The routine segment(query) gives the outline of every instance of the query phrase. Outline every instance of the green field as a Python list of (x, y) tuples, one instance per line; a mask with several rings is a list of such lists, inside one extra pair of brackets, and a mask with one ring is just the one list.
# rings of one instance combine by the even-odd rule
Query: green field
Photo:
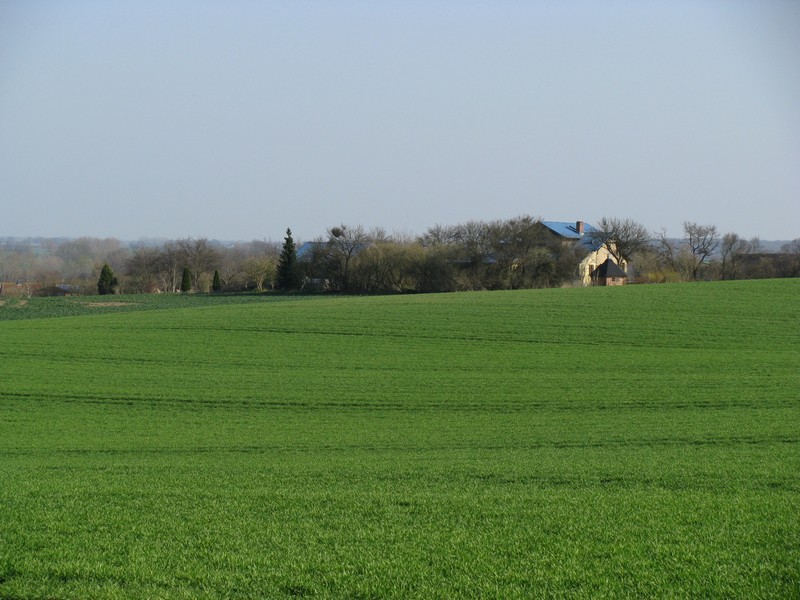
[(114, 297), (125, 305), (99, 307), (100, 298), (73, 298), (0, 305), (0, 598), (261, 598), (800, 597), (800, 280), (377, 297)]

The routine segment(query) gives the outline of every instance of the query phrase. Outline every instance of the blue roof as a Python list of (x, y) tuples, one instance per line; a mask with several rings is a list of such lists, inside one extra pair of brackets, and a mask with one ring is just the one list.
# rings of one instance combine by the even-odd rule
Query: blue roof
[[(576, 221), (570, 222), (542, 221), (542, 224), (549, 228), (553, 232), (563, 237), (570, 239), (579, 239), (583, 236), (577, 232)], [(584, 227), (584, 235), (588, 233), (593, 233), (598, 231), (595, 227), (585, 222)]]
[(595, 251), (602, 247), (603, 244), (599, 242), (590, 235), (586, 234), (598, 233), (599, 229), (588, 223), (584, 223), (584, 232), (582, 236), (577, 229), (577, 222), (542, 221), (542, 224), (556, 234), (566, 239), (580, 241), (581, 244), (591, 251)]
[(296, 251), (296, 258), (299, 260), (311, 259), (312, 255), (316, 248), (327, 246), (326, 242), (304, 242)]

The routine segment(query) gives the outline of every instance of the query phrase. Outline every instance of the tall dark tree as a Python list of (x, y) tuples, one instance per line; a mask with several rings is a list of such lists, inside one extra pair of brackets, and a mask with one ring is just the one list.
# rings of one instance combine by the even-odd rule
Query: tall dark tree
[(278, 261), (276, 281), (277, 288), (283, 290), (290, 290), (299, 288), (300, 279), (299, 268), (297, 264), (297, 260), (295, 244), (292, 236), (291, 229), (287, 228), (283, 246)]
[(184, 267), (183, 271), (181, 287), (180, 288), (181, 292), (187, 292), (191, 291), (192, 287), (192, 276), (189, 267)]
[(114, 294), (118, 286), (118, 282), (117, 278), (114, 274), (112, 269), (107, 263), (103, 265), (98, 282), (98, 293), (101, 295)]
[(212, 288), (213, 291), (216, 292), (220, 291), (222, 287), (218, 270), (215, 270), (213, 279)]

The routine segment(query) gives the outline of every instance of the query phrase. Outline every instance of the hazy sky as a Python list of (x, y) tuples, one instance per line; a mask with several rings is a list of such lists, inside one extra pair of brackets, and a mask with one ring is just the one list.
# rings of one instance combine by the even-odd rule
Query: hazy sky
[(768, 240), (800, 237), (800, 4), (797, 0), (407, 1), (0, 0), (0, 236), (195, 237), (280, 240), (288, 225), (299, 239), (310, 239), (341, 222), (421, 234), (430, 225), (530, 215), (555, 220), (593, 222), (603, 216), (628, 217), (677, 237), (685, 220)]

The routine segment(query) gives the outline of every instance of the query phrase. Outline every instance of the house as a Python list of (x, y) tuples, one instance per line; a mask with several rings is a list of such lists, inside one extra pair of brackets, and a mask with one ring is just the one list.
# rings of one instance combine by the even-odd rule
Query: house
[(606, 286), (616, 286), (626, 284), (627, 274), (610, 258), (609, 258), (591, 272), (591, 281), (593, 285)]
[[(597, 228), (583, 221), (569, 222), (547, 221), (541, 223), (554, 235), (559, 237), (564, 244), (578, 243), (584, 248), (587, 254), (578, 266), (578, 275), (583, 285), (592, 285), (592, 274), (597, 268), (608, 260), (614, 260), (605, 245), (592, 234), (601, 233)], [(617, 267), (624, 271), (627, 266), (623, 263)]]
[(327, 249), (327, 242), (305, 242), (297, 249), (295, 254), (298, 261), (307, 262), (311, 261), (317, 253), (324, 253)]

